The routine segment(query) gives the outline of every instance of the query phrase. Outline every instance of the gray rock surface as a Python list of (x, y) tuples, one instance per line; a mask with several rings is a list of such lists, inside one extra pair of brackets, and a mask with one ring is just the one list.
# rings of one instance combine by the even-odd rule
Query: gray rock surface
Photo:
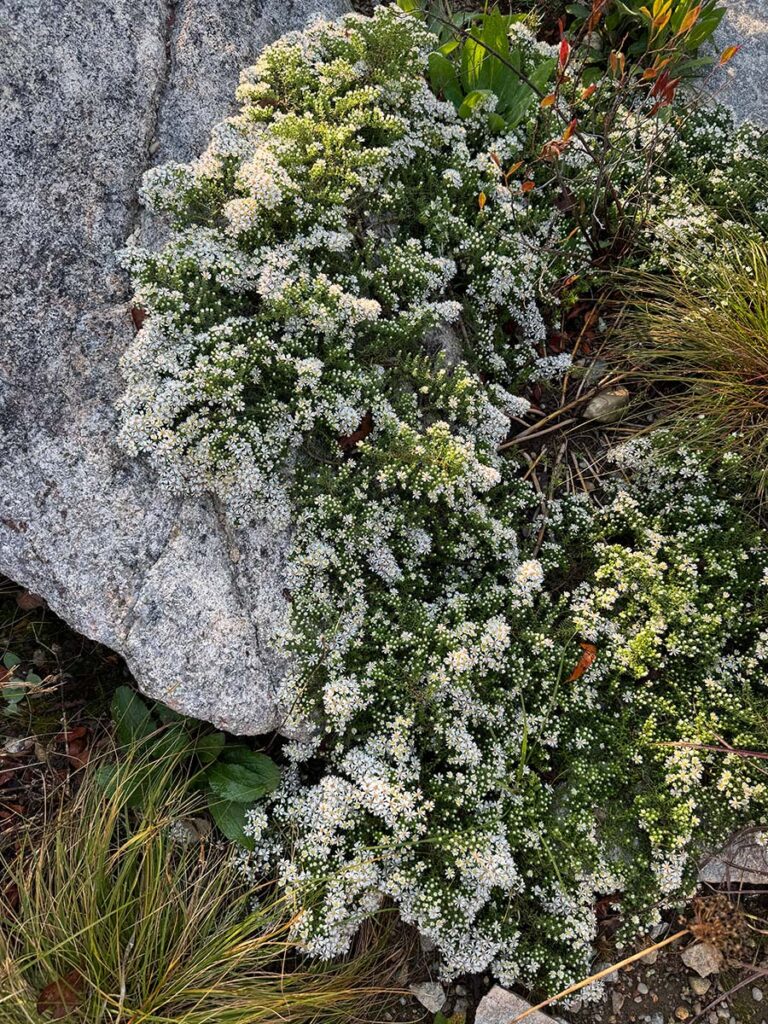
[(127, 460), (115, 447), (115, 400), (121, 389), (118, 361), (132, 334), (127, 278), (116, 269), (114, 253), (141, 224), (136, 190), (146, 166), (169, 159), (189, 160), (204, 146), (211, 125), (231, 112), (238, 74), (265, 44), (289, 28), (299, 27), (314, 10), (334, 16), (345, 8), (339, 0), (0, 0), (0, 217), (5, 221), (0, 256), (0, 484), (0, 571), (47, 599), (52, 609), (80, 631), (123, 654), (143, 690), (181, 710), (239, 733), (256, 734), (280, 725), (273, 691), (283, 667), (263, 638), (285, 613), (281, 575), (287, 539), (256, 523), (235, 531), (209, 499), (176, 499), (162, 493), (144, 463)]
[(699, 871), (699, 881), (712, 885), (723, 885), (736, 890), (743, 886), (752, 886), (764, 889), (768, 888), (768, 847), (758, 840), (758, 833), (754, 830), (747, 830), (734, 836), (724, 848), (706, 861)]
[(768, 0), (722, 0), (727, 10), (716, 37), (717, 48), (721, 51), (730, 45), (741, 45), (740, 51), (726, 66), (714, 75), (712, 90), (716, 98), (730, 106), (739, 121), (750, 119), (768, 125)]
[[(475, 1024), (513, 1024), (523, 1014), (531, 1009), (531, 1004), (515, 993), (496, 984), (478, 1005), (475, 1018)], [(526, 1024), (558, 1024), (558, 1019), (550, 1016), (540, 1011), (535, 1011), (524, 1018)]]

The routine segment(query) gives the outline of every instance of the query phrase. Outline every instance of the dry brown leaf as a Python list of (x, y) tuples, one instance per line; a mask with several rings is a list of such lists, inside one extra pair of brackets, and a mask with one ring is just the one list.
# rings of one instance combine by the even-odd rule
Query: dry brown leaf
[(66, 1018), (81, 1005), (84, 987), (82, 978), (78, 970), (73, 970), (46, 986), (40, 993), (36, 1004), (38, 1013), (42, 1016), (46, 1014), (55, 1020), (61, 1020)]

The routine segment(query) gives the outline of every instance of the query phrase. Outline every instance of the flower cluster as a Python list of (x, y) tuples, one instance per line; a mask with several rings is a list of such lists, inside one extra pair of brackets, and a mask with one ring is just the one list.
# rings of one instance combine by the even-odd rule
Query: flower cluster
[[(505, 465), (478, 473), (476, 459), (437, 422), (416, 441), (383, 432), (299, 518), (293, 555), (292, 626), (284, 641), (296, 660), (285, 694), (297, 717), (315, 722), (312, 737), (292, 752), (296, 764), (273, 809), (276, 819), (291, 830), (292, 861), (284, 866), (284, 883), (298, 894), (308, 885), (316, 895), (296, 928), (304, 947), (323, 957), (344, 951), (357, 924), (385, 895), (440, 948), (447, 974), (491, 969), (503, 980), (562, 986), (589, 971), (597, 900), (613, 895), (630, 928), (653, 921), (659, 905), (690, 890), (698, 854), (745, 814), (765, 819), (768, 793), (760, 775), (741, 757), (712, 752), (724, 737), (739, 747), (758, 742), (760, 683), (768, 666), (763, 633), (768, 596), (763, 580), (768, 557), (757, 536), (689, 454), (665, 463), (649, 446), (634, 444), (616, 454), (623, 467), (633, 466), (636, 481), (599, 510), (565, 499), (554, 517), (546, 550), (535, 556), (536, 495)], [(567, 582), (558, 561), (570, 567)]]
[[(620, 902), (629, 930), (689, 888), (697, 850), (748, 817), (767, 825), (765, 786), (748, 761), (713, 749), (724, 738), (742, 748), (753, 743), (768, 647), (765, 630), (767, 557), (759, 538), (690, 454), (664, 460), (645, 444), (630, 445), (617, 456), (632, 485), (616, 488), (598, 509), (582, 498), (556, 498), (542, 514), (541, 498), (498, 447), (529, 403), (517, 394), (521, 379), (552, 379), (569, 360), (542, 352), (547, 308), (589, 258), (572, 220), (584, 194), (585, 150), (577, 139), (562, 160), (574, 191), (520, 188), (506, 170), (528, 143), (528, 121), (492, 138), (486, 102), (465, 118), (431, 92), (423, 75), (436, 40), (417, 19), (383, 6), (370, 18), (351, 16), (284, 36), (242, 76), (242, 112), (219, 127), (199, 161), (152, 171), (143, 187), (147, 202), (175, 218), (175, 235), (163, 251), (127, 254), (147, 318), (125, 358), (122, 441), (132, 452), (149, 451), (192, 484), (212, 487), (241, 515), (262, 514), (293, 527), (289, 623), (277, 641), (292, 659), (282, 696), (298, 739), (285, 746), (289, 765), (268, 817), (258, 808), (247, 822), (260, 860), (275, 858), (283, 887), (302, 904), (294, 935), (306, 950), (325, 958), (345, 951), (360, 922), (387, 897), (440, 948), (446, 975), (490, 969), (501, 979), (562, 987), (588, 971), (598, 898)], [(518, 25), (514, 41), (541, 67), (541, 43)], [(691, 165), (694, 143), (681, 133), (667, 160)]]
[[(461, 317), (473, 324), (473, 345), (466, 353), (474, 370), (492, 377), (504, 395), (544, 335), (539, 300), (548, 283), (576, 268), (574, 252), (552, 254), (552, 241), (568, 233), (564, 217), (499, 187), (500, 169), (489, 156), (490, 139), (483, 125), (462, 122), (452, 105), (435, 98), (423, 76), (435, 39), (418, 21), (388, 7), (369, 19), (354, 15), (287, 35), (264, 51), (257, 64), (243, 74), (239, 94), (243, 111), (217, 128), (205, 153), (190, 166), (170, 165), (148, 172), (142, 189), (146, 203), (175, 217), (175, 237), (160, 254), (134, 249), (124, 256), (136, 283), (135, 304), (151, 313), (122, 362), (127, 384), (122, 403), (122, 441), (130, 452), (148, 451), (189, 482), (213, 487), (237, 512), (267, 514), (284, 523), (289, 499), (276, 479), (279, 469), (296, 456), (305, 435), (350, 436), (368, 411), (392, 402), (392, 366), (422, 353), (431, 331), (437, 350)], [(503, 197), (481, 210), (477, 196), (494, 191)]]

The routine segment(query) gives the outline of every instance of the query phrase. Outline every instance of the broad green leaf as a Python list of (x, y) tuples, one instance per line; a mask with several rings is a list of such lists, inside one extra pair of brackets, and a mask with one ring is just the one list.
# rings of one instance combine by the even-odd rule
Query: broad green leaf
[(460, 117), (465, 118), (469, 117), (473, 109), (484, 100), (493, 95), (490, 90), (483, 90), (477, 89), (470, 92), (464, 99), (458, 111)]
[(177, 722), (187, 722), (192, 721), (185, 716), (160, 702), (155, 702), (152, 707), (152, 712), (159, 720), (161, 724), (169, 724)]
[(440, 93), (457, 107), (461, 104), (463, 96), (459, 82), (456, 67), (454, 63), (437, 51), (429, 54), (428, 62), (429, 78), (431, 86), (436, 93)]
[(111, 714), (115, 725), (118, 738), (122, 744), (126, 745), (144, 740), (156, 730), (157, 726), (147, 706), (134, 690), (126, 686), (120, 686), (116, 690), (111, 703)]
[(5, 668), (11, 669), (19, 665), (21, 660), (18, 656), (11, 652), (6, 652), (3, 657), (2, 661)]
[(204, 765), (208, 765), (215, 761), (219, 756), (224, 748), (226, 740), (224, 733), (220, 732), (215, 732), (203, 735), (198, 738), (195, 743), (195, 752), (200, 761)]
[(273, 760), (263, 753), (257, 752), (242, 744), (231, 745), (227, 745), (221, 757), (227, 764), (239, 765), (262, 776), (265, 782), (269, 787), (267, 791), (271, 793), (280, 783), (280, 770)]
[(530, 73), (529, 78), (532, 84), (542, 92), (548, 92), (547, 87), (549, 83), (556, 66), (556, 59), (552, 58), (543, 61)]
[(217, 761), (207, 769), (206, 776), (212, 791), (223, 799), (246, 804), (252, 803), (275, 788), (279, 782), (279, 770), (269, 758), (264, 758), (270, 769), (257, 771), (235, 764), (228, 764)]
[(212, 800), (208, 806), (215, 823), (222, 833), (230, 840), (238, 843), (247, 849), (252, 850), (256, 847), (253, 839), (244, 834), (245, 817), (248, 805), (234, 801), (226, 800)]
[(469, 38), (465, 42), (462, 50), (461, 61), (461, 81), (466, 93), (470, 93), (478, 88), (484, 59), (486, 51), (482, 45), (473, 39)]

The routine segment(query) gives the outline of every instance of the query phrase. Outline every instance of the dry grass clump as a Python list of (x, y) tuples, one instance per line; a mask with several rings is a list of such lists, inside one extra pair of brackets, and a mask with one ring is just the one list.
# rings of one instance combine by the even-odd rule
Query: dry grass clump
[(620, 287), (626, 299), (614, 337), (657, 424), (671, 427), (674, 440), (698, 445), (716, 458), (727, 452), (739, 454), (756, 479), (758, 493), (764, 498), (768, 492), (768, 246), (736, 230), (723, 231), (713, 254), (684, 249), (675, 255), (677, 270), (669, 275), (636, 272), (621, 275)]
[[(289, 942), (291, 910), (269, 885), (256, 895), (245, 887), (230, 848), (204, 835), (197, 839), (193, 825), (200, 803), (179, 780), (178, 766), (169, 757), (166, 771), (148, 773), (140, 755), (130, 753), (120, 761), (117, 777), (105, 792), (103, 774), (90, 767), (74, 801), (57, 809), (37, 836), (26, 836), (14, 858), (0, 863), (0, 871), (9, 882), (0, 898), (0, 1017), (5, 1024), (39, 1024), (40, 1020), (59, 1019), (78, 1024), (247, 1024), (263, 1022), (344, 1022), (379, 1018), (404, 953), (383, 924), (375, 924), (362, 933), (356, 951), (346, 959), (323, 965), (299, 960)], [(137, 784), (146, 777), (152, 780), (136, 809)]]

